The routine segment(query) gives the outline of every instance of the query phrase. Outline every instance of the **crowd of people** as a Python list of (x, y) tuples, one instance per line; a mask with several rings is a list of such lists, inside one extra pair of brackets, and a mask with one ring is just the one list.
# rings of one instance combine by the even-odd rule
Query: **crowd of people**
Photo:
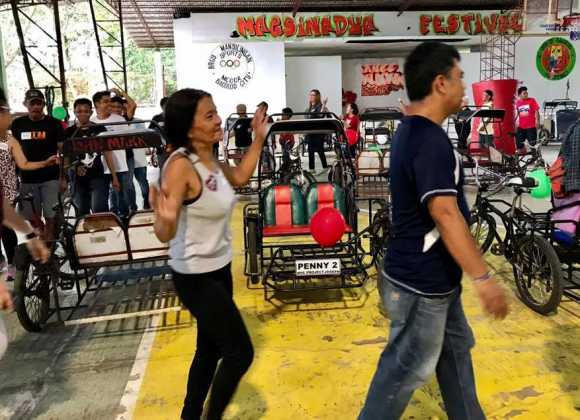
[[(70, 125), (54, 118), (46, 113), (46, 101), (42, 90), (31, 89), (26, 92), (23, 103), (27, 110), (26, 114), (13, 119), (4, 92), (0, 92), (1, 121), (0, 126), (0, 175), (2, 179), (3, 199), (17, 207), (19, 212), (41, 232), (43, 239), (48, 240), (54, 239), (55, 227), (55, 214), (59, 192), (69, 188), (78, 216), (94, 213), (112, 211), (122, 218), (137, 210), (137, 195), (134, 182), (134, 178), (140, 190), (144, 210), (149, 208), (149, 184), (147, 178), (147, 149), (132, 149), (80, 155), (74, 162), (63, 162), (59, 155), (66, 139), (98, 136), (108, 131), (127, 130), (131, 128), (128, 122), (135, 121), (135, 112), (137, 105), (131, 97), (117, 88), (111, 90), (96, 92), (91, 99), (78, 97), (73, 104), (74, 119)], [(10, 279), (14, 277), (13, 261), (17, 235), (5, 226), (2, 236), (3, 245), (6, 255), (2, 257), (3, 267)], [(70, 168), (62, 177), (60, 169), (64, 165)], [(153, 118), (159, 124), (163, 118), (158, 115)]]
[[(486, 312), (497, 319), (507, 316), (506, 296), (489, 271), (468, 228), (469, 213), (463, 193), (463, 177), (459, 162), (441, 123), (460, 110), (465, 91), (459, 53), (454, 47), (438, 42), (423, 43), (406, 58), (405, 69), (410, 104), (391, 144), (392, 233), (381, 276), (384, 303), (391, 319), (388, 345), (381, 355), (359, 419), (399, 419), (414, 392), (436, 373), (447, 412), (451, 418), (485, 419), (478, 400), (470, 351), (474, 344), (473, 335), (464, 314), (461, 302), (461, 280), (463, 271), (473, 280), (473, 287)], [(251, 338), (233, 298), (231, 217), (236, 200), (233, 188), (246, 184), (254, 172), (268, 135), (268, 103), (259, 103), (252, 119), (233, 128), (236, 145), (247, 149), (235, 167), (217, 161), (214, 148), (223, 138), (223, 126), (210, 93), (194, 89), (182, 89), (161, 103), (164, 112), (154, 118), (155, 125), (163, 127), (171, 152), (168, 157), (158, 150), (161, 167), (159, 187), (147, 183), (141, 150), (120, 150), (82, 157), (67, 176), (79, 214), (111, 210), (124, 218), (136, 209), (134, 179), (141, 185), (145, 208), (150, 204), (155, 214), (154, 232), (160, 241), (168, 243), (173, 282), (180, 300), (197, 320), (197, 347), (190, 369), (181, 419), (201, 418), (220, 419), (254, 357)], [(86, 137), (127, 128), (127, 122), (134, 119), (136, 105), (126, 93), (117, 90), (96, 92), (91, 100), (80, 98), (74, 102), (75, 123), (65, 129), (60, 122), (46, 114), (43, 92), (33, 89), (25, 94), (27, 115), (12, 121), (6, 98), (0, 95), (0, 134), (4, 224), (25, 234), (34, 257), (45, 261), (49, 254), (30, 226), (13, 212), (11, 205), (19, 192), (31, 195), (28, 211), (22, 202), (22, 211), (37, 212), (45, 221), (45, 239), (53, 238), (54, 208), (59, 190), (66, 188), (59, 173), (58, 153), (66, 137)], [(349, 103), (344, 120), (348, 144), (355, 154), (360, 135), (357, 105)], [(317, 154), (324, 170), (327, 166), (322, 134), (307, 135), (309, 169), (313, 170)], [(318, 90), (310, 91), (307, 118), (323, 118), (328, 109)], [(0, 307), (11, 306), (4, 288), (0, 285)], [(295, 139), (279, 137), (278, 141), (287, 151)], [(4, 232), (2, 238), (10, 249), (15, 240)], [(294, 112), (286, 107), (282, 119), (290, 119)], [(238, 105), (238, 116), (246, 116), (246, 106)], [(522, 92), (522, 111), (529, 100)], [(492, 103), (493, 94), (486, 93), (486, 101)], [(520, 122), (520, 130), (532, 130)]]

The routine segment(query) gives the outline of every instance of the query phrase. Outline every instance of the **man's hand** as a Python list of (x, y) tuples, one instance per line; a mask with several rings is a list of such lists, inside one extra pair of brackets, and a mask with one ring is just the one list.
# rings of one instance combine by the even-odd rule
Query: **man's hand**
[(0, 279), (0, 310), (4, 310), (9, 311), (14, 309), (11, 295), (4, 281)]
[(34, 260), (45, 264), (48, 260), (50, 253), (48, 249), (44, 243), (40, 238), (36, 237), (25, 243), (30, 253)]
[(44, 166), (47, 167), (59, 164), (59, 158), (57, 155), (53, 155), (44, 161)]
[(475, 289), (481, 302), (484, 311), (496, 319), (504, 319), (507, 315), (509, 311), (509, 308), (506, 295), (504, 290), (493, 278), (480, 282), (474, 281)]
[(119, 89), (115, 87), (114, 87), (110, 89), (110, 92), (115, 93), (116, 96), (123, 97), (124, 95), (124, 93)]
[(120, 192), (121, 188), (121, 186), (117, 176), (113, 174), (111, 183), (113, 188), (116, 192)]

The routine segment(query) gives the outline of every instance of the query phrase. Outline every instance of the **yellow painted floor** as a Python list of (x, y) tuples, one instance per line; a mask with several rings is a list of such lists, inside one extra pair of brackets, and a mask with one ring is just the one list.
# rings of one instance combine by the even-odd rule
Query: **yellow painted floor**
[[(234, 261), (235, 298), (254, 342), (256, 357), (250, 370), (244, 378), (226, 415), (226, 419), (271, 419), (275, 420), (324, 419), (340, 420), (356, 418), (363, 402), (380, 353), (385, 345), (388, 332), (388, 322), (377, 310), (378, 295), (373, 278), (361, 289), (344, 292), (311, 293), (311, 303), (276, 305), (264, 302), (262, 290), (248, 290), (243, 272), (241, 225), (241, 203), (236, 210), (232, 225), (237, 226), (235, 241), (237, 255)], [(477, 341), (473, 354), (479, 397), (489, 419), (580, 419), (580, 305), (573, 302), (563, 302), (557, 314), (549, 317), (540, 316), (521, 304), (512, 293), (511, 313), (504, 322), (491, 321), (483, 315), (467, 281), (462, 299)], [(185, 390), (187, 374), (195, 348), (195, 322), (190, 327), (165, 330), (157, 332), (134, 414), (134, 419), (178, 419)], [(445, 418), (437, 385), (434, 379), (429, 385), (416, 392), (403, 418), (425, 419)], [(496, 257), (490, 262), (503, 278), (507, 287), (511, 287), (511, 266)]]

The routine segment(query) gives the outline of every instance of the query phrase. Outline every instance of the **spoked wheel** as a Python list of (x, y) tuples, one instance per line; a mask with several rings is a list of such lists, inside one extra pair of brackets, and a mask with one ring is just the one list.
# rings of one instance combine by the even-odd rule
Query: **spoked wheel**
[(542, 145), (547, 145), (550, 141), (550, 132), (545, 128), (541, 128), (538, 133), (537, 138), (538, 136), (538, 142)]
[[(42, 271), (28, 259), (29, 261), (17, 267), (16, 275), (14, 284), (15, 300), (15, 309), (19, 320), (21, 324), (27, 331), (34, 332), (40, 332), (44, 327), (49, 317), (50, 303), (50, 276), (48, 272)], [(18, 252), (27, 252), (26, 248), (19, 248)]]
[(282, 181), (285, 184), (293, 184), (299, 187), (302, 191), (306, 191), (312, 184), (316, 183), (316, 179), (310, 172), (306, 170), (301, 170), (299, 169), (283, 176)]
[(493, 242), (496, 229), (496, 223), (491, 215), (482, 215), (475, 213), (471, 217), (470, 231), (483, 254), (487, 252), (491, 246)]
[(563, 289), (563, 281), (560, 261), (554, 249), (546, 239), (535, 235), (531, 235), (523, 238), (516, 243), (516, 250), (514, 255), (513, 268), (516, 283), (520, 298), (528, 307), (537, 312), (544, 315), (555, 311), (561, 300)]
[(377, 286), (379, 293), (380, 300), (379, 304), (379, 308), (384, 315), (383, 300), (383, 291), (381, 278), (380, 274), (384, 267), (384, 260), (386, 251), (387, 239), (388, 239), (391, 227), (391, 223), (389, 213), (387, 208), (383, 207), (374, 215), (370, 229), (371, 251), (374, 261), (375, 268), (377, 273)]

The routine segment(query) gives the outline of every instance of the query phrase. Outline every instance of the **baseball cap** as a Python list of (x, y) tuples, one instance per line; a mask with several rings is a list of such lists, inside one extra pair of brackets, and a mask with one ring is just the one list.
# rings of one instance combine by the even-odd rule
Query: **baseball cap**
[(40, 90), (36, 89), (29, 89), (25, 94), (25, 102), (28, 102), (34, 100), (40, 100), (44, 102), (45, 102), (45, 99), (43, 94)]

